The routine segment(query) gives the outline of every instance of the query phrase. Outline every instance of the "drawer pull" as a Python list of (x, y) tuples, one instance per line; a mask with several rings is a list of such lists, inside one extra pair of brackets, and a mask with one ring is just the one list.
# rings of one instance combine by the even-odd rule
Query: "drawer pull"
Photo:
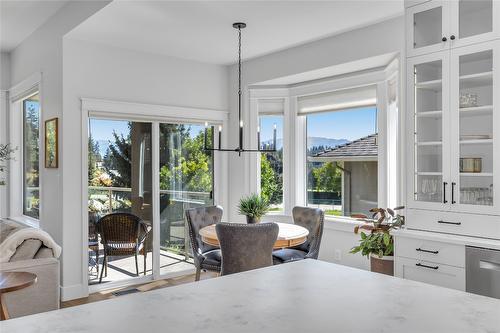
[(417, 248), (416, 251), (428, 253), (437, 254), (439, 253), (439, 251), (425, 250), (426, 249)]
[(457, 225), (461, 225), (461, 222), (452, 222), (448, 221), (438, 220), (437, 222), (441, 224), (446, 224)]
[(429, 266), (424, 264), (418, 263), (416, 263), (416, 266), (421, 267), (432, 269), (436, 270), (440, 267), (438, 266)]

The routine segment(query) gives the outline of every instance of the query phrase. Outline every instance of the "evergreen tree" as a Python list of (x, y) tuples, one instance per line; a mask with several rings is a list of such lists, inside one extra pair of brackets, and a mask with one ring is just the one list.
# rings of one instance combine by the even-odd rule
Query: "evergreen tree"
[(129, 121), (129, 133), (125, 136), (122, 134), (119, 135), (113, 130), (114, 143), (110, 143), (103, 160), (103, 166), (106, 172), (112, 180), (112, 186), (131, 188), (131, 139), (130, 132), (131, 128), (131, 124)]
[(93, 138), (91, 134), (90, 133), (88, 140), (88, 180), (90, 185), (91, 180), (96, 177), (97, 173), (97, 162), (101, 160), (101, 158), (99, 150), (99, 145)]

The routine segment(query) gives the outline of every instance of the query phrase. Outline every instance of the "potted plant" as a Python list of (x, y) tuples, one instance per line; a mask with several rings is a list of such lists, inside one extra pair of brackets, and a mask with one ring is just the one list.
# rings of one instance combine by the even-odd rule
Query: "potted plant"
[[(374, 208), (369, 211), (373, 213), (372, 218), (364, 217), (358, 218), (366, 223), (360, 226), (356, 226), (354, 230), (356, 234), (359, 232), (361, 237), (360, 244), (352, 248), (350, 252), (355, 253), (361, 252), (361, 254), (370, 258), (371, 271), (389, 275), (394, 275), (394, 244), (393, 237), (389, 232), (400, 227), (404, 224), (404, 216), (395, 213), (405, 207), (401, 206), (393, 209)], [(360, 229), (369, 231), (370, 233), (360, 232)]]
[(270, 205), (268, 201), (264, 198), (256, 194), (252, 194), (247, 197), (241, 198), (238, 207), (239, 213), (246, 216), (247, 222), (249, 224), (259, 223), (262, 216), (263, 216), (269, 211)]
[[(5, 173), (3, 172), (7, 171), (8, 166), (3, 163), (13, 159), (12, 155), (15, 151), (18, 148), (12, 148), (10, 144), (0, 144), (0, 173)], [(6, 181), (2, 179), (0, 179), (0, 185), (6, 185)]]

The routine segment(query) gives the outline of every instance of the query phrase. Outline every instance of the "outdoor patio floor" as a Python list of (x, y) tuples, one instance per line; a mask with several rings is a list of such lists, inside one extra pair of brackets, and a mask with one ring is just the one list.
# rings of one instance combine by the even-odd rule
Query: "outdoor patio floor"
[[(101, 284), (129, 279), (137, 277), (136, 272), (134, 255), (129, 257), (109, 257), (107, 275), (104, 274)], [(168, 251), (162, 250), (160, 252), (160, 274), (162, 275), (175, 273), (181, 275), (186, 274), (193, 274), (195, 271), (193, 261), (190, 257), (186, 262), (185, 256)], [(93, 252), (89, 252), (90, 257), (89, 268), (89, 284), (92, 285), (99, 284), (99, 277), (95, 265), (95, 258)], [(152, 274), (152, 253), (148, 253), (146, 261), (146, 275)], [(138, 258), (139, 276), (144, 276), (144, 257), (140, 254)], [(103, 256), (101, 251), (99, 262), (99, 275), (102, 267)]]

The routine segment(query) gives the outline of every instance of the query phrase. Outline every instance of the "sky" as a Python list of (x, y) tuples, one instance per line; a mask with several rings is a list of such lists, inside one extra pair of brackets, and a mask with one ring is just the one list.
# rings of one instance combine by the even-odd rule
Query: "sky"
[(368, 135), (376, 133), (376, 123), (377, 113), (375, 107), (354, 109), (343, 111), (338, 111), (326, 113), (320, 113), (307, 116), (307, 130), (308, 136), (341, 139), (345, 139), (352, 141)]
[[(376, 132), (376, 117), (377, 112), (375, 107), (370, 107), (351, 110), (312, 114), (307, 117), (307, 130), (308, 136), (329, 138), (336, 139), (345, 139), (352, 141)], [(128, 133), (128, 122), (121, 120), (112, 120), (90, 119), (90, 130), (95, 141), (105, 140), (109, 140), (113, 141), (113, 129), (118, 133)], [(260, 120), (261, 134), (261, 142), (272, 140), (273, 124), (277, 124), (277, 139), (283, 138), (283, 116), (262, 116)], [(191, 129), (190, 133), (192, 137), (204, 130), (204, 125), (191, 125)]]

